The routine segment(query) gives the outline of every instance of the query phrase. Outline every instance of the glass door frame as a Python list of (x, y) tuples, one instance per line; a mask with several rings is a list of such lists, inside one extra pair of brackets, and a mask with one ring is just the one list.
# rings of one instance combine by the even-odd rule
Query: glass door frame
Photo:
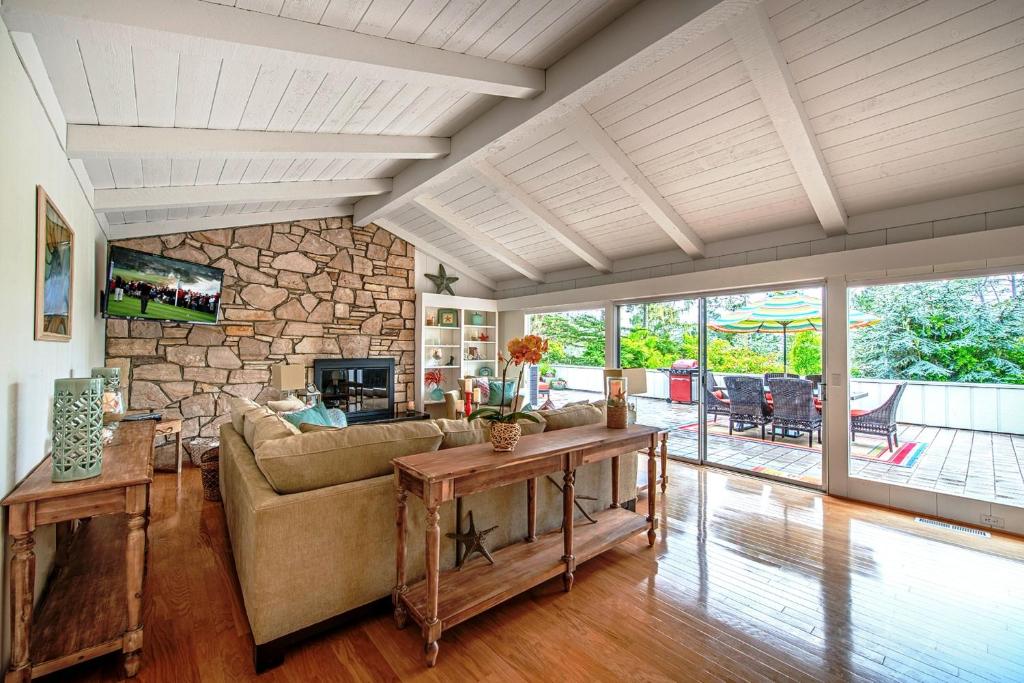
[[(613, 330), (614, 357), (617, 366), (621, 367), (621, 315), (623, 306), (689, 300), (698, 303), (698, 375), (697, 392), (698, 424), (697, 435), (698, 453), (696, 459), (669, 453), (669, 459), (696, 465), (712, 467), (785, 484), (823, 492), (827, 490), (828, 452), (827, 381), (826, 335), (825, 322), (827, 315), (827, 283), (823, 278), (809, 281), (732, 289), (695, 292), (674, 296), (611, 301), (614, 314), (611, 326), (606, 324), (606, 331)], [(817, 484), (753, 471), (730, 465), (709, 461), (707, 455), (706, 404), (704, 399), (707, 374), (707, 299), (712, 297), (771, 292), (790, 289), (809, 289), (820, 288), (822, 309), (821, 350), (823, 380), (821, 384), (822, 417), (821, 460), (821, 483)]]

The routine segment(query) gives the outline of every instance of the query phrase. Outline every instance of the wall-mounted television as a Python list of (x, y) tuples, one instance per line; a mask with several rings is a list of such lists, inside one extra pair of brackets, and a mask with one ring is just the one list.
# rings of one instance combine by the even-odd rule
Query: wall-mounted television
[(108, 253), (106, 290), (104, 298), (103, 315), (107, 318), (120, 318), (203, 324), (215, 324), (218, 318), (223, 281), (223, 269), (111, 245)]

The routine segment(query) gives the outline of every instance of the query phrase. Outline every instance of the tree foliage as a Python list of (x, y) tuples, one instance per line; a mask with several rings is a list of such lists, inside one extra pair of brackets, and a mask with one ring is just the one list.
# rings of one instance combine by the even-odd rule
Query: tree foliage
[(1020, 275), (874, 286), (856, 290), (851, 297), (853, 306), (859, 310), (877, 315), (882, 320), (878, 324), (851, 333), (852, 372), (855, 376), (930, 381), (985, 383), (1024, 383), (1024, 299), (1019, 291)]

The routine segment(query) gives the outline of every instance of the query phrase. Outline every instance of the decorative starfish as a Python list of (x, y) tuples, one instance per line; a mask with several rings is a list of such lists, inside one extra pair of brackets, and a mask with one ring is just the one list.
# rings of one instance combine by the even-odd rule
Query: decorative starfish
[(428, 279), (433, 283), (436, 288), (436, 293), (442, 293), (446, 292), (454, 296), (455, 293), (451, 285), (457, 282), (460, 278), (453, 276), (449, 276), (443, 264), (439, 264), (438, 270), (438, 274), (425, 274)]
[[(590, 523), (597, 523), (598, 520), (589, 515), (579, 502), (579, 500), (588, 500), (592, 501), (597, 500), (597, 497), (577, 494), (574, 497), (574, 505), (584, 516)], [(558, 491), (562, 493), (564, 489), (550, 476), (546, 474), (546, 479), (555, 486)]]
[(461, 569), (469, 557), (475, 552), (477, 552), (487, 559), (490, 564), (494, 564), (493, 558), (484, 543), (485, 537), (499, 527), (496, 525), (482, 531), (477, 531), (476, 529), (472, 511), (468, 512), (469, 522), (469, 529), (464, 533), (450, 533), (446, 534), (449, 538), (453, 538), (458, 542), (463, 544), (464, 550), (462, 555), (457, 562), (457, 567)]

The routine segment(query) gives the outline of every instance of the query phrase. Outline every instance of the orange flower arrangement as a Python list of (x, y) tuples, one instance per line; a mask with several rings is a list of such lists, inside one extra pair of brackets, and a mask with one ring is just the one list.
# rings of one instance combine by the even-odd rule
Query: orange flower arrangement
[[(514, 392), (511, 397), (510, 405), (518, 395), (526, 366), (539, 363), (549, 347), (549, 341), (537, 335), (530, 334), (520, 338), (512, 338), (507, 345), (507, 356), (502, 352), (498, 352), (498, 362), (503, 363), (502, 376), (502, 399), (507, 398), (504, 394), (508, 370), (513, 365), (520, 368)], [(505, 422), (514, 423), (521, 419), (537, 422), (536, 417), (526, 412), (512, 411), (505, 413), (506, 403), (502, 400), (500, 406), (481, 408), (475, 411), (469, 416), (469, 420), (482, 419), (492, 422)]]

